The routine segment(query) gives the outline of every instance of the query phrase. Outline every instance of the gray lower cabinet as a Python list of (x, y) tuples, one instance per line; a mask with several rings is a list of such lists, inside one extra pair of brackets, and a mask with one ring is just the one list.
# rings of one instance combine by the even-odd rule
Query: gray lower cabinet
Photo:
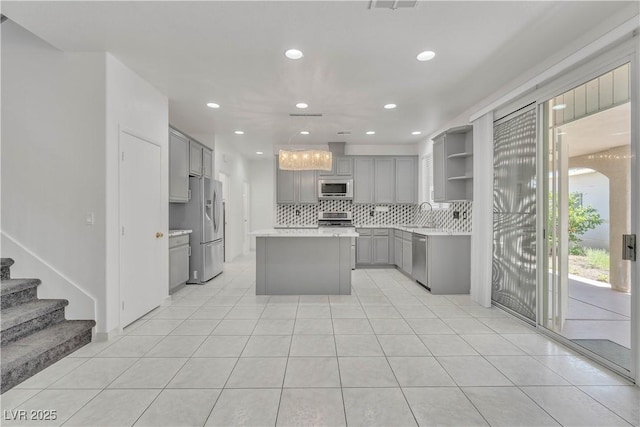
[(427, 236), (427, 281), (426, 285), (433, 294), (468, 294), (470, 290), (470, 236)]
[(189, 201), (189, 139), (170, 129), (169, 138), (169, 202), (185, 203)]
[(393, 230), (381, 228), (374, 228), (372, 229), (359, 229), (355, 230), (361, 235), (356, 240), (356, 263), (359, 265), (393, 265), (394, 261)]
[(293, 204), (297, 203), (310, 204), (317, 203), (318, 199), (317, 190), (317, 180), (315, 171), (291, 171), (279, 169), (276, 162), (277, 173), (276, 176), (276, 193), (277, 203), (286, 204)]
[(401, 232), (402, 238), (402, 264), (401, 269), (408, 274), (412, 274), (412, 233), (404, 231)]
[(402, 259), (403, 251), (401, 231), (396, 230), (394, 240), (394, 263), (396, 267), (402, 268), (403, 264), (402, 263)]
[(169, 292), (170, 294), (174, 292), (185, 284), (189, 278), (189, 257), (190, 255), (189, 234), (169, 238)]
[(360, 236), (356, 238), (356, 264), (364, 264), (362, 265), (372, 264), (372, 229), (356, 229)]

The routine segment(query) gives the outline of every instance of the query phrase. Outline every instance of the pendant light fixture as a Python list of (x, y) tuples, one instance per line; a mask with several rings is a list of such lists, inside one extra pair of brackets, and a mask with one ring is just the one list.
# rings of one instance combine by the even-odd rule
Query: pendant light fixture
[(332, 154), (330, 151), (322, 150), (303, 150), (297, 151), (283, 150), (279, 150), (278, 161), (279, 159), (279, 168), (282, 170), (302, 170), (323, 170), (328, 171), (332, 170)]

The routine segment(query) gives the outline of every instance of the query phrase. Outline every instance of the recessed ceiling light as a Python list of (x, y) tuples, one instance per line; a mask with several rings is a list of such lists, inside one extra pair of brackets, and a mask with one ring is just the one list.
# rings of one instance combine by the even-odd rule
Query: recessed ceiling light
[(207, 107), (215, 109), (220, 108), (220, 105), (216, 103), (212, 102), (206, 103)]
[(387, 109), (393, 109), (397, 107), (397, 105), (392, 103), (384, 105), (384, 108)]
[(412, 135), (420, 135), (421, 133), (421, 131), (414, 131), (413, 130)]
[(560, 104), (553, 106), (552, 109), (555, 110), (561, 110), (566, 108), (568, 106), (565, 104)]
[(375, 133), (375, 131), (367, 131), (366, 134), (369, 135), (374, 135)]
[(308, 135), (311, 133), (308, 131), (301, 131), (300, 134), (304, 135)]
[(297, 49), (289, 49), (285, 51), (285, 56), (289, 59), (294, 59), (292, 60), (300, 59), (304, 56), (302, 52), (303, 51), (301, 51)]
[(265, 154), (261, 151), (256, 151), (256, 154), (258, 155), (262, 155)]
[(304, 109), (308, 107), (308, 104), (304, 103), (298, 103), (297, 102), (296, 107), (300, 109)]
[(431, 51), (422, 51), (424, 52), (420, 52), (416, 57), (417, 60), (422, 62), (431, 60), (432, 59), (435, 57), (435, 52)]
[(234, 133), (238, 135), (243, 135), (244, 133), (244, 131), (238, 130), (237, 129)]

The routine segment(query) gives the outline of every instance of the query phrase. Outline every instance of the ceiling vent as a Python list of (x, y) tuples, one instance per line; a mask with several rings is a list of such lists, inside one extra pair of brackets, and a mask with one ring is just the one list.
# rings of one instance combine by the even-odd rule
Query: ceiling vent
[(414, 8), (418, 5), (418, 0), (371, 0), (370, 2), (369, 9), (383, 8), (395, 10), (401, 8)]
[(324, 115), (321, 113), (289, 113), (290, 117), (321, 117)]

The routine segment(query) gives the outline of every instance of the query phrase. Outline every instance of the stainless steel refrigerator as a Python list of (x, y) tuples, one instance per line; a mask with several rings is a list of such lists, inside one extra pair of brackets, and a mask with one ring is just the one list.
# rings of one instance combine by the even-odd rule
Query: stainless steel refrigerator
[(189, 177), (189, 186), (191, 196), (190, 201), (185, 205), (182, 211), (183, 217), (179, 220), (183, 228), (188, 228), (194, 230), (190, 235), (191, 256), (190, 261), (190, 275), (188, 283), (202, 284), (221, 273), (223, 269), (224, 247), (223, 242), (222, 183), (208, 178)]

